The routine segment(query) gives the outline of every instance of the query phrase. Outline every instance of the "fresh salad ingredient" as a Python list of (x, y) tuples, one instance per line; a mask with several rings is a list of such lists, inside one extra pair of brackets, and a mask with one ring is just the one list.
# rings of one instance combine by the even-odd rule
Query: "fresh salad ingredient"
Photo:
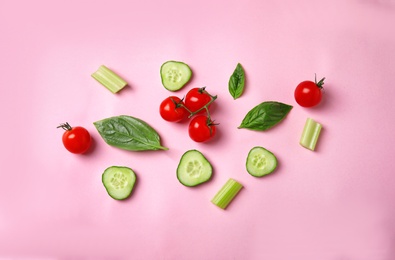
[(211, 202), (217, 206), (222, 209), (226, 209), (227, 207), (234, 198), (242, 188), (242, 184), (231, 178), (225, 183), (225, 184), (217, 193), (211, 201)]
[(161, 117), (165, 120), (171, 122), (178, 122), (182, 120), (187, 117), (189, 113), (188, 112), (185, 108), (183, 101), (179, 98), (175, 96), (171, 96), (162, 101), (159, 108)]
[[(205, 87), (202, 88), (193, 88), (186, 94), (185, 101), (175, 96), (171, 96), (162, 101), (159, 109), (161, 117), (166, 120), (172, 122), (178, 122), (187, 117), (192, 119), (189, 124), (188, 132), (191, 139), (197, 142), (204, 142), (209, 140), (216, 135), (216, 125), (210, 116), (210, 106), (218, 97), (210, 94), (206, 91)], [(205, 115), (201, 114), (205, 112)]]
[(93, 123), (106, 143), (112, 146), (127, 150), (135, 151), (154, 150), (168, 150), (168, 148), (161, 146), (159, 134), (150, 126), (142, 120), (131, 116), (122, 115), (104, 119)]
[(185, 63), (178, 61), (167, 61), (161, 66), (160, 71), (161, 78), (163, 86), (168, 90), (171, 91), (176, 91), (181, 89), (187, 83), (188, 83), (191, 78), (192, 74), (192, 72), (189, 66)]
[(244, 90), (245, 84), (245, 73), (243, 68), (241, 64), (239, 62), (229, 80), (228, 86), (229, 92), (234, 99), (235, 99), (239, 98), (242, 94)]
[(189, 150), (183, 154), (178, 165), (177, 170), (177, 177), (181, 184), (185, 185), (190, 187), (199, 185), (210, 180), (213, 171), (210, 163), (200, 151), (196, 150)]
[(243, 120), (241, 124), (238, 128), (244, 128), (252, 130), (262, 131), (267, 130), (273, 127), (282, 121), (290, 111), (293, 107), (289, 105), (283, 103), (272, 101), (268, 101), (260, 104), (256, 106), (247, 113)]
[(206, 87), (201, 87), (203, 88), (194, 88), (188, 91), (188, 92), (185, 97), (185, 105), (190, 112), (195, 112), (200, 111), (204, 112), (204, 109), (203, 109), (206, 105), (207, 109), (208, 109), (211, 103), (215, 98), (216, 100), (216, 96), (212, 96), (206, 91)]
[(135, 174), (133, 170), (127, 167), (121, 166), (112, 166), (107, 168), (102, 175), (102, 182), (108, 194), (114, 199), (119, 200), (123, 200), (129, 197), (133, 189), (137, 179)]
[(322, 125), (310, 118), (307, 118), (302, 135), (300, 140), (300, 144), (304, 147), (310, 150), (314, 151), (322, 128)]
[(69, 123), (65, 123), (60, 125), (56, 128), (61, 128), (66, 131), (63, 133), (62, 140), (64, 146), (69, 152), (77, 154), (81, 154), (84, 153), (90, 148), (91, 144), (91, 137), (88, 131), (84, 128), (79, 126), (73, 127), (71, 127)]
[(248, 154), (246, 162), (246, 166), (247, 172), (251, 175), (255, 177), (261, 177), (267, 175), (271, 173), (276, 169), (277, 165), (277, 159), (273, 153), (262, 147), (258, 146), (251, 149)]
[(192, 140), (196, 142), (204, 142), (208, 141), (214, 137), (216, 133), (216, 125), (208, 116), (204, 115), (198, 115), (194, 117), (193, 117), (189, 125), (189, 135)]
[(325, 78), (325, 77), (321, 79), (318, 83), (315, 75), (315, 82), (309, 81), (304, 81), (299, 84), (296, 88), (294, 93), (295, 99), (298, 104), (303, 107), (312, 107), (317, 105), (321, 102), (322, 96), (322, 91)]
[(127, 86), (127, 82), (111, 70), (105, 66), (103, 65), (101, 66), (100, 66), (98, 70), (91, 75), (96, 80), (113, 93), (116, 93), (122, 89), (126, 86)]

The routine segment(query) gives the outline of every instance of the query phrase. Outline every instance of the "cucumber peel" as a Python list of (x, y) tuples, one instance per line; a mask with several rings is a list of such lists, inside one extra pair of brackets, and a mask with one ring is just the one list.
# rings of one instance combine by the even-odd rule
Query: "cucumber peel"
[(160, 72), (162, 84), (167, 90), (172, 91), (177, 91), (184, 87), (189, 81), (190, 80), (192, 75), (192, 71), (188, 65), (186, 63), (178, 61), (171, 61), (173, 60), (165, 62), (162, 66), (161, 65)]
[(210, 163), (200, 151), (196, 150), (189, 150), (183, 154), (180, 160), (179, 164), (177, 168), (177, 177), (181, 184), (185, 186), (191, 187), (199, 185), (206, 182), (211, 178), (213, 170)]
[(277, 159), (273, 153), (262, 147), (258, 146), (256, 146), (250, 150), (248, 156), (247, 155), (246, 166), (247, 172), (251, 175), (255, 177), (261, 177), (267, 175), (271, 173), (276, 169), (277, 165)]
[(127, 167), (121, 166), (111, 166), (106, 169), (102, 175), (102, 182), (109, 196), (116, 200), (123, 200), (129, 197), (134, 187), (137, 178), (133, 170)]

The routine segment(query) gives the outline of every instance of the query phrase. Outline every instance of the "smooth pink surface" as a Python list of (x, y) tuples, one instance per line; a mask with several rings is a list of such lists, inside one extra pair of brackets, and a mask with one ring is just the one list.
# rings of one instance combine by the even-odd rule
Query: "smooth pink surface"
[[(51, 1), (47, 0), (25, 1), (2, 0), (0, 4), (1, 143), (0, 234), (0, 258), (11, 259), (216, 259), (395, 260), (395, 162), (394, 158), (395, 36), (395, 4), (394, 0), (304, 1), (185, 1), (178, 0), (156, 1)], [(179, 60), (190, 64), (194, 74), (191, 83), (176, 94), (183, 97), (190, 88), (206, 86), (211, 93), (218, 95), (212, 116), (219, 124), (217, 138), (210, 143), (199, 144), (189, 140), (186, 123), (174, 124), (161, 120), (158, 110), (160, 102), (170, 94), (160, 83), (159, 68), (166, 60)], [(143, 119), (157, 130), (169, 151), (130, 152), (108, 146), (100, 137), (92, 122), (122, 113)], [(280, 101), (294, 106), (287, 119), (268, 132), (256, 132), (237, 128), (247, 111), (262, 101)], [(176, 178), (175, 171), (181, 155), (189, 149), (200, 149), (212, 163), (215, 171), (212, 181), (195, 188), (183, 187)], [(102, 171), (113, 164), (134, 168), (139, 181), (131, 198), (121, 202), (110, 199), (101, 182)], [(65, 122), (86, 127), (92, 135), (95, 144), (87, 155), (75, 155), (67, 152), (61, 144), (62, 130), (55, 127)], [(276, 173), (261, 179), (250, 176), (244, 168), (248, 150), (257, 145), (264, 146), (277, 156), (279, 163)], [(323, 102), (316, 108), (306, 109), (297, 105), (293, 97), (294, 88), (301, 80), (314, 80), (314, 73), (326, 79)], [(89, 76), (103, 64), (122, 75), (131, 85), (115, 96)], [(209, 202), (229, 177), (236, 179), (245, 187), (225, 212)], [(315, 153), (303, 148), (298, 143), (307, 116), (323, 124), (323, 130)], [(245, 67), (247, 79), (245, 92), (240, 99), (233, 100), (227, 89), (228, 80), (238, 61)]]

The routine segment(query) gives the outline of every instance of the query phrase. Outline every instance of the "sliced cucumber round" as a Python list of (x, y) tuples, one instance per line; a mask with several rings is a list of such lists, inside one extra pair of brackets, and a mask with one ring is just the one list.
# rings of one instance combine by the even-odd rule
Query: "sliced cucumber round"
[(113, 199), (119, 200), (123, 200), (129, 197), (133, 189), (134, 185), (136, 181), (136, 176), (133, 170), (127, 167), (121, 166), (112, 166), (107, 168), (102, 175), (102, 182), (108, 193)]
[(251, 149), (247, 157), (246, 164), (246, 168), (248, 173), (253, 176), (256, 177), (261, 177), (271, 173), (276, 169), (277, 165), (277, 159), (273, 153), (262, 147), (257, 146)]
[(177, 61), (166, 61), (161, 67), (160, 71), (162, 83), (164, 87), (170, 91), (176, 91), (180, 89), (187, 83), (188, 83), (191, 78), (192, 74), (192, 72), (189, 66), (185, 63)]
[(177, 177), (181, 184), (189, 187), (196, 186), (203, 183), (209, 181), (212, 175), (212, 166), (208, 160), (204, 156), (200, 151), (196, 150), (190, 150), (185, 152), (181, 158), (179, 164), (177, 168)]

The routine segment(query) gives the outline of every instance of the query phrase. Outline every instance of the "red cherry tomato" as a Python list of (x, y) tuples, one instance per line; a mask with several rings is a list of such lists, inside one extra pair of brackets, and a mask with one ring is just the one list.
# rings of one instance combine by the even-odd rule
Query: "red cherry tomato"
[(183, 101), (179, 98), (175, 96), (171, 96), (162, 101), (159, 108), (161, 117), (165, 120), (171, 122), (178, 122), (187, 117), (188, 113), (186, 109), (182, 106), (184, 105)]
[(306, 81), (301, 82), (296, 88), (294, 93), (295, 99), (298, 104), (303, 107), (312, 107), (317, 105), (321, 102), (322, 96), (322, 86), (324, 83), (325, 77), (318, 82)]
[(205, 142), (209, 140), (215, 136), (216, 131), (216, 127), (213, 121), (208, 118), (207, 116), (203, 115), (196, 115), (191, 121), (189, 125), (189, 134), (190, 138), (196, 142)]
[[(188, 109), (192, 112), (194, 112), (200, 109), (210, 102), (212, 98), (209, 93), (205, 90), (205, 87), (201, 88), (194, 88), (189, 91), (186, 95), (185, 100), (185, 104)], [(204, 109), (201, 111), (204, 112)]]
[(59, 127), (65, 130), (64, 135), (63, 133), (62, 139), (64, 146), (69, 152), (77, 154), (81, 154), (87, 151), (89, 148), (91, 144), (91, 137), (88, 131), (84, 128), (79, 126), (75, 127), (71, 127), (68, 123), (66, 123), (59, 126), (58, 125), (58, 129)]

